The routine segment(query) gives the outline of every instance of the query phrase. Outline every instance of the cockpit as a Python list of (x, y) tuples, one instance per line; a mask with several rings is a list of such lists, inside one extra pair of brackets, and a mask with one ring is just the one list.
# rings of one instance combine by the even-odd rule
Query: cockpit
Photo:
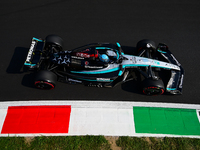
[(115, 50), (111, 48), (107, 47), (88, 47), (90, 48), (76, 50), (72, 52), (72, 56), (76, 56), (78, 58), (88, 60), (101, 61), (105, 63), (112, 63), (116, 62), (116, 61), (119, 57), (119, 53)]
[(93, 70), (107, 67), (110, 64), (119, 63), (120, 57), (121, 59), (120, 53), (117, 46), (113, 44), (95, 44), (93, 45), (88, 45), (80, 47), (70, 51), (66, 51), (55, 54), (52, 60), (53, 62), (58, 64), (62, 64), (71, 68), (74, 70), (87, 69), (91, 69)]

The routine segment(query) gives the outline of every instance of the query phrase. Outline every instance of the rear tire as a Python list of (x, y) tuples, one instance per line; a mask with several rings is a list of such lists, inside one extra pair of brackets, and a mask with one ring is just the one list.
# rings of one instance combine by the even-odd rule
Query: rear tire
[(51, 49), (52, 47), (56, 50), (54, 51), (57, 52), (63, 51), (64, 44), (62, 38), (56, 35), (48, 35), (45, 39), (46, 44), (45, 45), (46, 49)]
[(40, 89), (46, 89), (44, 90), (54, 89), (55, 87), (55, 83), (56, 85), (57, 78), (56, 74), (55, 74), (52, 72), (47, 70), (43, 70), (41, 71), (36, 74), (35, 81), (35, 86)]
[(155, 80), (154, 80), (151, 78), (147, 78), (143, 80), (143, 93), (146, 95), (152, 96), (153, 95), (162, 95), (164, 92), (164, 84), (162, 80), (161, 79)]

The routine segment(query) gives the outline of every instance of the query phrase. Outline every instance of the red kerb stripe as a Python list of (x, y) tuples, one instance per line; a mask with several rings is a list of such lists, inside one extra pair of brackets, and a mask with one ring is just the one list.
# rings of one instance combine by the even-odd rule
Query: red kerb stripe
[(59, 106), (55, 105), (57, 106), (12, 106), (8, 107), (7, 115), (5, 119), (1, 133), (4, 134), (15, 134), (42, 133), (68, 133), (69, 123), (70, 120), (71, 106), (61, 105), (63, 106)]

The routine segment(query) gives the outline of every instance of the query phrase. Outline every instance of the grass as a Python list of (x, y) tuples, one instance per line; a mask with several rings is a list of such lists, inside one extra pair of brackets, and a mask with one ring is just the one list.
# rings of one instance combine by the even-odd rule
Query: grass
[(3, 150), (16, 150), (14, 149), (19, 150), (22, 148), (26, 147), (26, 145), (24, 141), (24, 138), (22, 137), (17, 137), (19, 138), (15, 137), (1, 137), (0, 140), (0, 149)]
[(28, 144), (25, 140), (25, 138), (19, 137), (1, 137), (0, 140), (0, 149), (3, 150), (7, 150), (5, 149), (12, 150), (80, 150), (78, 149), (85, 150), (91, 150), (96, 149), (94, 150), (99, 150), (103, 149), (108, 150), (110, 149), (110, 145), (109, 145), (107, 140), (102, 136), (68, 136), (64, 137), (54, 136), (56, 137), (51, 136), (47, 137), (42, 136), (40, 137), (36, 137), (29, 143)]
[[(5, 149), (12, 150), (110, 150), (111, 146), (104, 136), (62, 136), (50, 136), (48, 137), (42, 136), (40, 137), (36, 137), (31, 140), (27, 141), (27, 139), (23, 137), (0, 137), (0, 150), (7, 150)], [(184, 138), (167, 138), (169, 137), (162, 138), (144, 137), (140, 138), (134, 137), (119, 137), (116, 143), (122, 150), (178, 150), (200, 150), (200, 139)]]
[(116, 141), (117, 145), (123, 149), (121, 150), (139, 150), (137, 149), (144, 150), (200, 150), (200, 139), (186, 138), (167, 138), (169, 137), (161, 138), (154, 138), (152, 137), (148, 138), (126, 137), (119, 137), (118, 141)]

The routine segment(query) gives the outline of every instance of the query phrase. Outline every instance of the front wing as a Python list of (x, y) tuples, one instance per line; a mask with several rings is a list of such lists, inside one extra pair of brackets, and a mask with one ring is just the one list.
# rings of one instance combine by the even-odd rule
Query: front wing
[(171, 70), (171, 76), (166, 87), (166, 92), (169, 92), (171, 94), (182, 94), (183, 81), (184, 75), (184, 70), (180, 63), (179, 63), (170, 51), (169, 50), (167, 51), (159, 51), (162, 56), (170, 63), (176, 65), (180, 67), (180, 70)]

